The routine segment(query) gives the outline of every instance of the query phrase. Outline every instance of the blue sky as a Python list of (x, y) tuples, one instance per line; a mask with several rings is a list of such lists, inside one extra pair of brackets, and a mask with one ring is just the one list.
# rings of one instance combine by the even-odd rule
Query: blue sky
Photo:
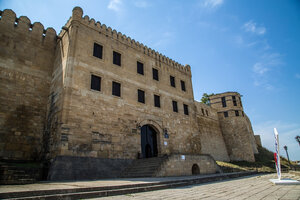
[[(274, 152), (273, 128), (276, 127), (280, 136), (280, 146), (287, 145), (291, 160), (300, 160), (300, 147), (294, 137), (300, 133), (300, 1), (296, 0), (194, 0), (187, 1), (171, 0), (75, 0), (52, 1), (14, 0), (0, 1), (0, 9), (13, 9), (19, 17), (23, 15), (28, 16), (32, 22), (40, 21), (45, 27), (54, 27), (58, 33), (70, 16), (73, 7), (78, 6), (82, 7), (85, 15), (111, 27), (184, 65), (187, 64), (191, 65), (195, 100), (200, 100), (203, 93), (219, 93), (227, 91), (236, 91), (243, 95), (243, 103), (245, 111), (251, 120), (255, 133), (261, 135), (263, 145)], [(281, 147), (281, 154), (285, 156), (285, 153)]]

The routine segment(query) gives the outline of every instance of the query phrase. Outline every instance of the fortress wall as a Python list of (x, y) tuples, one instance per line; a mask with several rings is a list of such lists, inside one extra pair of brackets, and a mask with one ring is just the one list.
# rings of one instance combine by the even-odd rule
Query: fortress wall
[(42, 149), (42, 138), (45, 124), (46, 112), (46, 106), (49, 93), (56, 41), (56, 33), (54, 29), (48, 27), (45, 31), (42, 24), (38, 22), (32, 24), (28, 18), (23, 16), (17, 18), (15, 13), (11, 10), (5, 10), (0, 12), (1, 16), (0, 21), (0, 107), (0, 159), (6, 159), (29, 160), (35, 160), (40, 158)]
[[(223, 92), (225, 93), (216, 94), (210, 97), (209, 96), (210, 102), (211, 107), (215, 109), (219, 112), (222, 112), (230, 110), (228, 109), (243, 111), (243, 107), (241, 99), (241, 95), (239, 93), (235, 92)], [(221, 99), (223, 97), (225, 97), (226, 105), (226, 107), (223, 107)], [(235, 96), (236, 98), (236, 106), (234, 106), (232, 98), (232, 96)]]
[(224, 161), (230, 161), (227, 151), (223, 137), (218, 117), (216, 110), (207, 105), (204, 104), (199, 102), (195, 102), (195, 104), (197, 108), (197, 122), (198, 124), (201, 141), (201, 153), (206, 154), (210, 154), (215, 160)]
[[(254, 153), (257, 153), (257, 150), (255, 142), (251, 123), (245, 113), (244, 113), (240, 94), (236, 92), (223, 92), (225, 93), (216, 94), (210, 97), (211, 107), (217, 111), (222, 131), (228, 154), (229, 154), (230, 160), (235, 161), (247, 161), (254, 162)], [(226, 103), (222, 102), (222, 98), (225, 99)], [(234, 102), (234, 98), (235, 96), (235, 104)]]
[(246, 119), (241, 116), (237, 116), (239, 117), (234, 116), (234, 112), (232, 111), (233, 112), (229, 112), (229, 117), (225, 118), (222, 112), (220, 113), (219, 114), (220, 123), (228, 153), (231, 161), (246, 161), (253, 162), (255, 161), (253, 149), (251, 136), (248, 129), (248, 125)]
[[(64, 130), (59, 141), (61, 149), (58, 155), (86, 157), (108, 158), (113, 159), (118, 158), (135, 159), (141, 151), (140, 136), (140, 129), (142, 125), (150, 124), (158, 133), (158, 155), (168, 154), (172, 152), (195, 153), (200, 153), (201, 149), (200, 138), (197, 128), (195, 107), (194, 109), (192, 86), (189, 67), (184, 67), (160, 55), (152, 55), (149, 49), (132, 40), (127, 39), (99, 23), (95, 24), (94, 20), (89, 20), (88, 17), (81, 18), (82, 10), (75, 8), (71, 19), (67, 24), (67, 30), (64, 37), (70, 37), (69, 48), (71, 49), (66, 60), (66, 67), (63, 71), (63, 84), (65, 88), (63, 99), (62, 119), (60, 123)], [(91, 74), (101, 77), (101, 91), (91, 90)], [(94, 42), (103, 45), (103, 58), (101, 59), (93, 56), (93, 48)], [(112, 80), (121, 83), (121, 97), (112, 96)], [(122, 53), (121, 66), (112, 65), (112, 51)], [(145, 90), (145, 104), (137, 102), (137, 89)], [(144, 63), (144, 75), (137, 74), (136, 69), (137, 61)], [(161, 108), (154, 107), (154, 93), (161, 96)], [(152, 68), (159, 69), (159, 81), (153, 80), (152, 75)], [(171, 87), (169, 78), (170, 74), (176, 77), (176, 88)], [(172, 100), (178, 101), (178, 114), (172, 111)], [(189, 105), (189, 115), (183, 115), (183, 103)], [(184, 80), (186, 85), (186, 91), (181, 91), (180, 80)], [(168, 133), (170, 138), (164, 138), (165, 129)], [(64, 30), (60, 35), (64, 34)]]
[(245, 113), (244, 117), (245, 116), (246, 123), (248, 128), (248, 131), (251, 142), (251, 144), (254, 154), (258, 154), (259, 153), (257, 147), (257, 145), (255, 137), (252, 126), (251, 122), (248, 116)]
[(220, 172), (220, 170), (214, 159), (209, 155), (187, 155), (177, 154), (173, 154), (168, 157), (167, 161), (164, 162), (160, 169), (157, 173), (156, 176), (162, 176), (160, 177), (169, 176), (186, 176), (197, 175), (198, 173), (193, 173), (193, 165), (197, 165), (199, 167), (199, 174), (213, 174), (219, 172)]
[(256, 135), (254, 136), (255, 138), (255, 142), (256, 140), (257, 147), (262, 147), (262, 145), (260, 135)]

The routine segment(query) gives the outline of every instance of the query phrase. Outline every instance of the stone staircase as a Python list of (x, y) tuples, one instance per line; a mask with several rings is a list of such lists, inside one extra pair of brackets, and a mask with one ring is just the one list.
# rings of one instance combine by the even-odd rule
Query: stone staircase
[(160, 168), (160, 167), (164, 161), (168, 159), (168, 156), (164, 156), (162, 157), (156, 157), (141, 159), (134, 160), (131, 165), (124, 170), (121, 176), (123, 178), (127, 178), (132, 177), (130, 178), (147, 177), (154, 177), (156, 173)]
[(41, 173), (41, 169), (39, 168), (24, 165), (20, 164), (16, 164), (0, 162), (0, 184), (2, 185), (15, 184), (28, 184), (37, 182), (40, 178)]

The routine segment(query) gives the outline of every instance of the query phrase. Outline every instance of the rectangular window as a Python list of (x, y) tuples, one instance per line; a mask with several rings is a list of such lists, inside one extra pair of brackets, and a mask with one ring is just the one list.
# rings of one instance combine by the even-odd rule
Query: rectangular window
[(143, 103), (145, 103), (145, 92), (143, 90), (139, 90), (138, 88), (138, 102)]
[(185, 82), (181, 80), (181, 87), (182, 91), (186, 91)]
[(121, 94), (121, 84), (113, 81), (112, 84), (112, 95), (117, 96), (119, 96), (120, 98)]
[(154, 95), (154, 106), (160, 108), (160, 96), (156, 95)]
[(95, 75), (91, 75), (91, 89), (94, 90), (101, 91), (101, 77), (99, 77)]
[(184, 104), (183, 103), (184, 113), (185, 115), (189, 115), (188, 105)]
[(208, 110), (206, 110), (206, 115), (209, 116), (208, 114)]
[(233, 105), (236, 106), (237, 106), (237, 104), (236, 97), (234, 96), (232, 96)]
[(239, 111), (237, 110), (235, 110), (235, 115), (238, 116), (239, 116)]
[(226, 112), (228, 111), (224, 112), (224, 117), (227, 118), (228, 116), (228, 112)]
[(144, 75), (144, 68), (143, 63), (137, 61), (137, 73), (142, 74), (140, 75)]
[(159, 81), (159, 79), (158, 70), (154, 68), (152, 68), (153, 78), (155, 80)]
[(226, 101), (225, 97), (223, 97), (221, 98), (222, 102), (222, 106), (224, 107), (228, 106), (226, 105)]
[(244, 112), (242, 110), (242, 115), (244, 118)]
[(117, 52), (113, 51), (113, 64), (120, 66), (121, 66), (121, 54)]
[(170, 84), (172, 87), (176, 87), (175, 84), (175, 77), (171, 76), (170, 77)]
[(98, 57), (96, 58), (102, 59), (102, 56), (103, 46), (96, 43), (94, 43), (93, 56)]
[(201, 110), (202, 112), (203, 117), (205, 115), (203, 107)]
[(174, 112), (178, 112), (177, 102), (176, 101), (172, 101), (173, 109)]

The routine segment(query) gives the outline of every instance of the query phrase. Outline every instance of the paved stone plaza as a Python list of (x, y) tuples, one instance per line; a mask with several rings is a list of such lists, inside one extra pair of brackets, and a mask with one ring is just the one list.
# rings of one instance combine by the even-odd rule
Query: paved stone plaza
[[(269, 200), (279, 199), (286, 200), (300, 200), (300, 185), (273, 185), (268, 179), (276, 178), (276, 174), (267, 174), (269, 175), (253, 176), (247, 177), (230, 180), (211, 183), (195, 185), (171, 189), (161, 190), (149, 192), (140, 193), (117, 196), (101, 198), (101, 200), (113, 199), (117, 200), (118, 199), (126, 200), (130, 199), (134, 200), (161, 199), (168, 199), (172, 200), (179, 199), (208, 199), (215, 200), (228, 199), (232, 200), (237, 199), (245, 199), (249, 200), (251, 199), (256, 200), (260, 199)], [(288, 174), (283, 174), (283, 178), (290, 178), (298, 180), (300, 179), (300, 177), (295, 176)]]

